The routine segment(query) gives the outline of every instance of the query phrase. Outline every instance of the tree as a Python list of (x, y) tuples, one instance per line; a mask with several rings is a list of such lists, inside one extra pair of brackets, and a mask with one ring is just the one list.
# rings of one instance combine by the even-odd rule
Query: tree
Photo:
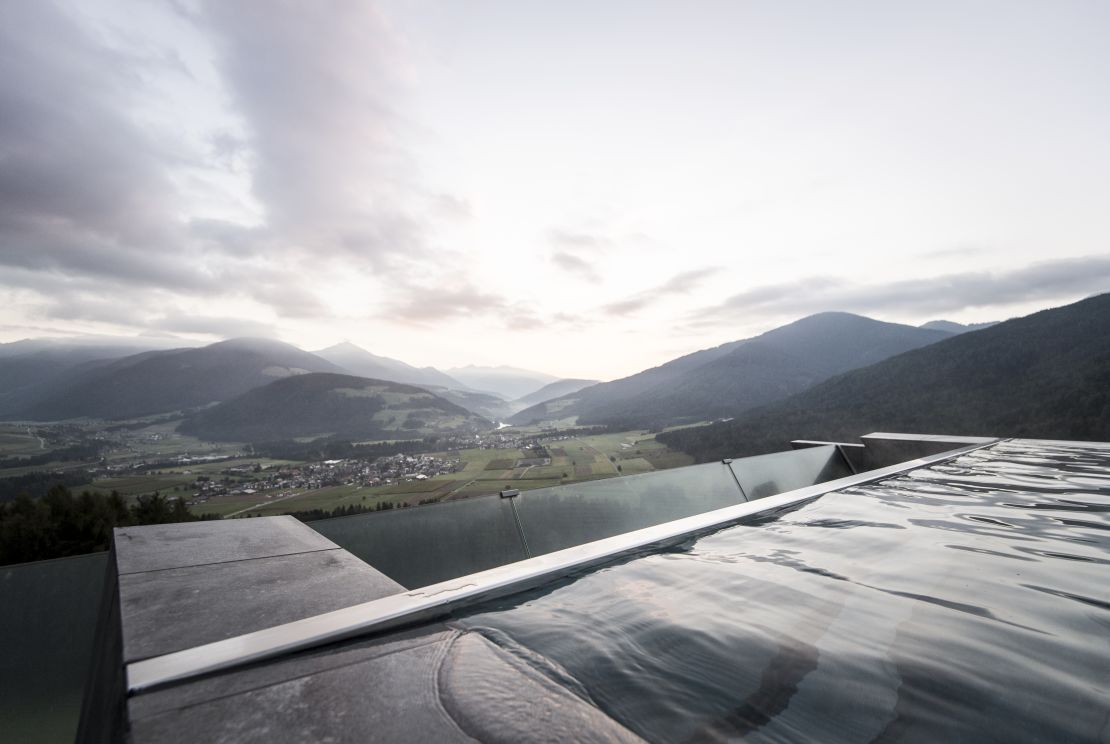
[(142, 496), (129, 508), (119, 493), (114, 491), (107, 495), (85, 491), (75, 498), (66, 486), (55, 485), (41, 498), (35, 499), (25, 494), (6, 504), (0, 504), (0, 564), (23, 562), (76, 555), (108, 549), (111, 542), (113, 528), (132, 525), (193, 521), (202, 518), (219, 518), (209, 515), (200, 518), (190, 513), (181, 499), (165, 499), (158, 493)]

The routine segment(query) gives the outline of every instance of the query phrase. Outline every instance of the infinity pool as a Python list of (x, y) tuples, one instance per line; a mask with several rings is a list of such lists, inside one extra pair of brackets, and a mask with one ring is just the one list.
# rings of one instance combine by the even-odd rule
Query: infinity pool
[(660, 741), (1044, 741), (1109, 741), (1110, 726), (1110, 445), (1012, 440), (882, 482), (848, 488), (698, 539), (676, 550), (640, 556), (481, 608), (451, 623), (478, 632), (650, 741)]

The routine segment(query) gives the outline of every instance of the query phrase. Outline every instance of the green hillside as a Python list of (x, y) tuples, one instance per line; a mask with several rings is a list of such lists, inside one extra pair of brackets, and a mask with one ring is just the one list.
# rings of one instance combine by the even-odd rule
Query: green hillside
[(181, 432), (207, 440), (256, 442), (331, 435), (355, 438), (398, 438), (491, 427), (490, 422), (423, 389), (398, 383), (330, 373), (312, 373), (281, 379), (189, 417), (178, 427)]

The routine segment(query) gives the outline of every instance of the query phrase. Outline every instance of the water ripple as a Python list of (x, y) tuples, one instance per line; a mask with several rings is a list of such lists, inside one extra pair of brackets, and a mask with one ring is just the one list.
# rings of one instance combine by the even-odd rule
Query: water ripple
[(583, 686), (580, 694), (649, 741), (744, 741), (887, 742), (909, 741), (1082, 742), (1109, 740), (1110, 654), (1110, 447), (1100, 444), (1009, 441), (879, 483), (857, 486), (703, 537), (678, 549), (621, 562), (459, 619), (459, 624), (505, 635)]

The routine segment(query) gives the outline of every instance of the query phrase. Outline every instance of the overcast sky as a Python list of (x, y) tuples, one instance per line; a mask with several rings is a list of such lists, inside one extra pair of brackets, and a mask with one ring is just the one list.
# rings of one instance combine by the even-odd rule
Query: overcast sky
[(826, 309), (915, 324), (939, 318), (968, 322), (1012, 317), (1110, 289), (1110, 2), (1000, 0), (835, 2), (457, 1), (405, 0), (373, 2), (1, 0), (0, 5), (0, 341), (69, 333), (172, 334), (195, 340), (266, 334), (313, 350), (345, 339), (417, 365), (512, 364), (564, 376), (612, 378)]

